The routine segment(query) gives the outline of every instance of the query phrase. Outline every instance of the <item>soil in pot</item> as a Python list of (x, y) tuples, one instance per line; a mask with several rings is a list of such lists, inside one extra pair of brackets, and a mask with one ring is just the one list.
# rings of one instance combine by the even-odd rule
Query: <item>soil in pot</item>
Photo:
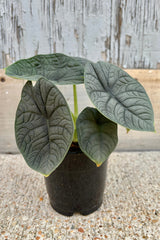
[(94, 163), (81, 151), (79, 147), (75, 145), (71, 147), (65, 158), (58, 168), (48, 177), (45, 177), (45, 182), (51, 205), (56, 211), (66, 216), (72, 216), (74, 212), (78, 212), (83, 215), (87, 215), (97, 210), (101, 205), (103, 200), (103, 196), (105, 185), (107, 166), (107, 160), (99, 167)]

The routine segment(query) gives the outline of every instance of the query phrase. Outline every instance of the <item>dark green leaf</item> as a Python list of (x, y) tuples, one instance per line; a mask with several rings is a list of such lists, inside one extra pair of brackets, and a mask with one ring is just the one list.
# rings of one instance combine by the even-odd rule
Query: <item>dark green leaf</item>
[(15, 128), (15, 132), (17, 145), (21, 152), (28, 165), (33, 169), (45, 175), (49, 175), (63, 160), (71, 144), (73, 136), (74, 129), (71, 114), (67, 104), (62, 94), (53, 83), (45, 79), (41, 79), (37, 81), (35, 86), (33, 87), (31, 82), (29, 81), (26, 83), (23, 89), (21, 99), (16, 113)]
[(154, 116), (152, 106), (148, 96), (145, 91), (143, 87), (138, 81), (134, 79), (121, 69), (111, 64), (102, 62), (96, 63), (87, 63), (85, 70), (85, 86), (88, 94), (91, 100), (98, 110), (105, 116), (111, 120), (127, 128), (136, 130), (145, 131), (154, 131)]
[(44, 77), (52, 81), (56, 84), (61, 84), (59, 85), (68, 84), (79, 84), (84, 83), (84, 67), (88, 60), (82, 58), (72, 57), (67, 56), (63, 54), (57, 53), (55, 54), (41, 55), (37, 55), (33, 57), (28, 59), (24, 59), (20, 60), (6, 68), (6, 74), (12, 77), (17, 78), (30, 80), (37, 81), (40, 77)]
[(104, 117), (101, 113), (96, 110), (98, 109), (96, 109), (88, 107), (82, 111), (78, 117), (76, 124), (77, 126), (77, 130), (78, 142), (82, 151), (93, 161), (99, 166), (104, 162), (115, 148), (118, 141), (117, 132), (117, 124)]

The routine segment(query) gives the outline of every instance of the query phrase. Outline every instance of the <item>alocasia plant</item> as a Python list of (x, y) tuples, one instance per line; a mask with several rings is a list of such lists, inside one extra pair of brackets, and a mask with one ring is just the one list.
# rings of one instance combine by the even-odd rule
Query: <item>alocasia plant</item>
[[(50, 175), (60, 164), (63, 160), (73, 142), (78, 142), (81, 149), (89, 158), (99, 166), (104, 162), (115, 148), (118, 141), (117, 132), (117, 123), (127, 128), (142, 131), (154, 131), (154, 116), (152, 106), (148, 96), (142, 85), (117, 66), (104, 62), (100, 62), (94, 63), (86, 59), (75, 57), (71, 57), (56, 53), (58, 54), (38, 55), (28, 59), (20, 60), (6, 68), (6, 74), (14, 78), (24, 79), (28, 80), (23, 89), (21, 99), (16, 113), (15, 126), (15, 132), (17, 145), (27, 163), (30, 167), (46, 176)], [(95, 107), (86, 107), (79, 115), (78, 108), (76, 86), (78, 84), (84, 84), (88, 95)], [(73, 85), (74, 101), (74, 113), (71, 112), (65, 98), (56, 86), (58, 84), (62, 85), (69, 84)], [(34, 87), (31, 81), (37, 81)]]

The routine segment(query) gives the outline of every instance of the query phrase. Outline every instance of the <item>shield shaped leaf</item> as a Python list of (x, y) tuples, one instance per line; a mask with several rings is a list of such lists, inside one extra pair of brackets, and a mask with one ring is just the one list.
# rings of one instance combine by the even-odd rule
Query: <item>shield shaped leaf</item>
[(21, 99), (17, 109), (15, 123), (15, 132), (17, 145), (25, 160), (30, 167), (46, 176), (50, 175), (60, 164), (63, 160), (71, 144), (73, 136), (74, 128), (72, 119), (70, 111), (65, 99), (61, 93), (55, 85), (51, 82), (45, 79), (41, 78), (36, 83), (34, 87), (30, 81), (26, 83), (22, 91)]
[(112, 121), (125, 127), (129, 129), (137, 130), (142, 131), (154, 131), (154, 116), (152, 106), (148, 96), (145, 90), (141, 84), (135, 79), (130, 76), (124, 71), (118, 67), (113, 65), (109, 63), (101, 62), (96, 63), (87, 63), (85, 70), (85, 80), (84, 80), (87, 93), (92, 102), (101, 113)]

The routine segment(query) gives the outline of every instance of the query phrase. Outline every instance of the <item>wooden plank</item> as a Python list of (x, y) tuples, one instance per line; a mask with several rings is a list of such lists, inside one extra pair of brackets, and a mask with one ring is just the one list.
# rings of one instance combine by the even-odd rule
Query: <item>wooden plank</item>
[(127, 69), (126, 71), (133, 77), (140, 81), (141, 83), (144, 87), (149, 96), (153, 106), (155, 121), (155, 125), (156, 133), (145, 132), (131, 131), (127, 135), (125, 129), (121, 127), (119, 127), (119, 144), (117, 150), (160, 150), (160, 70), (149, 70), (137, 69), (131, 70), (133, 69)]
[(124, 69), (124, 71), (125, 71), (134, 78), (140, 81), (142, 84), (147, 82), (147, 81), (151, 82), (152, 81), (159, 81), (160, 79), (160, 70), (146, 69)]
[[(160, 93), (160, 70), (146, 70), (140, 69), (136, 70), (130, 69), (125, 69), (129, 74), (140, 81), (145, 88), (150, 98), (153, 105), (155, 116), (155, 123), (156, 133), (149, 133), (143, 132), (131, 131), (127, 135), (125, 128), (119, 126), (119, 143), (117, 149), (118, 151), (125, 150), (160, 150)], [(4, 70), (0, 70), (0, 152), (4, 153), (9, 152), (16, 153), (17, 149), (14, 136), (14, 119), (16, 110), (20, 97), (22, 88), (25, 83), (21, 80), (16, 80), (10, 78), (4, 74)], [(78, 92), (79, 112), (87, 105), (92, 107), (92, 105), (86, 93), (83, 85), (78, 85)], [(62, 91), (66, 98), (72, 110), (73, 108), (73, 103), (72, 90), (71, 86), (59, 86), (60, 90)]]
[(135, 0), (86, 0), (48, 0), (34, 0), (30, 1), (18, 0), (0, 0), (0, 68), (6, 67), (8, 64), (21, 58), (27, 58), (39, 53), (43, 53), (62, 52), (74, 56), (80, 56), (88, 58), (94, 61), (101, 60), (105, 60), (113, 63), (125, 68), (154, 68), (160, 69), (160, 0), (143, 0), (139, 1)]
[(19, 101), (20, 100), (21, 90), (24, 84), (23, 80), (14, 80), (8, 77), (4, 74), (4, 70), (0, 70), (0, 152), (11, 153), (17, 152), (17, 149), (15, 141), (14, 132), (14, 121), (16, 109)]

